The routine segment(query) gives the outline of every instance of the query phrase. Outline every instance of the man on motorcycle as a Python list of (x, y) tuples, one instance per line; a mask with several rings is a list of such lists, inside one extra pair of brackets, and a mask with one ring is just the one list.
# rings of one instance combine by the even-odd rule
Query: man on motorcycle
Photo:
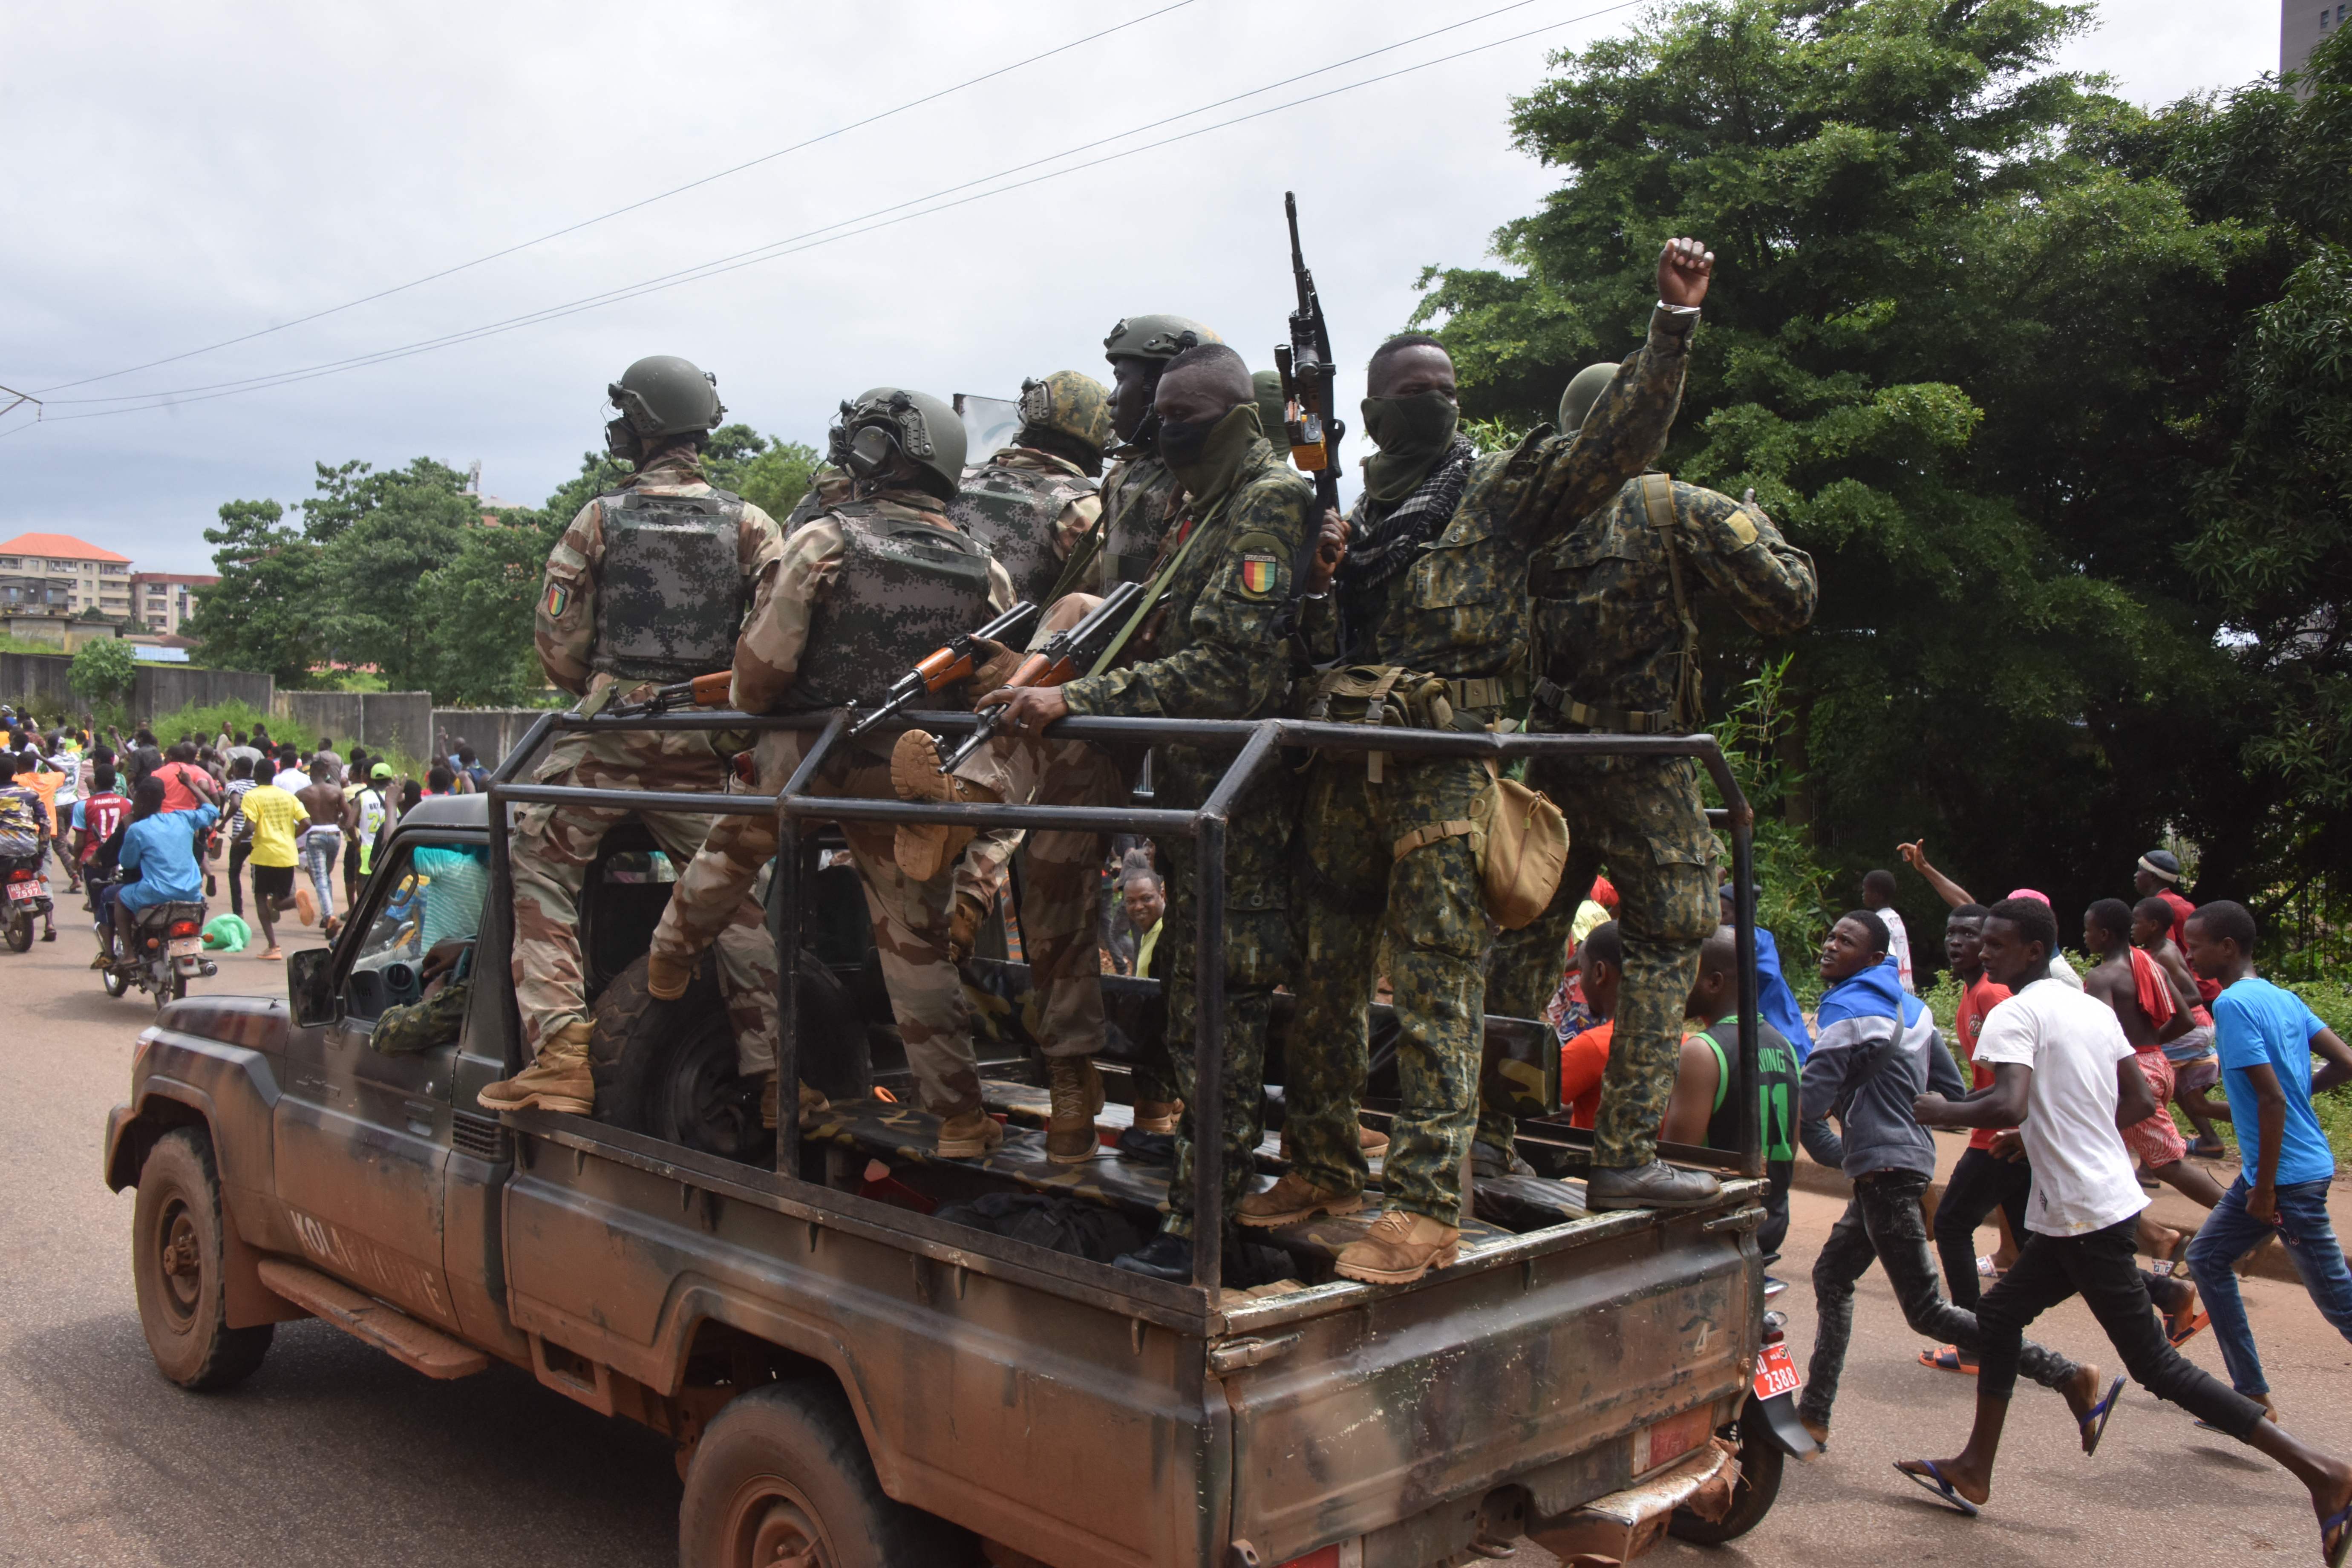
[[(45, 858), (50, 835), (50, 817), (47, 804), (36, 791), (16, 782), (21, 762), (15, 752), (0, 752), (0, 869), (11, 868), (18, 862), (29, 863), (37, 874)], [(45, 912), (43, 942), (56, 941), (53, 907)]]
[(122, 875), (114, 899), (117, 952), (129, 952), (138, 911), (154, 905), (173, 902), (202, 903), (203, 872), (195, 847), (200, 836), (218, 819), (218, 810), (207, 802), (189, 810), (167, 812), (163, 809), (166, 784), (152, 774), (135, 786), (132, 821), (126, 829), (117, 862)]

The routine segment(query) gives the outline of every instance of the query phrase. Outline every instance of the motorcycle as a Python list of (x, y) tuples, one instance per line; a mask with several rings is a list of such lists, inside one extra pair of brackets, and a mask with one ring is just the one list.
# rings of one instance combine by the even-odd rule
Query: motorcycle
[(20, 953), (28, 951), (33, 942), (36, 921), (49, 916), (53, 907), (48, 886), (37, 858), (13, 857), (1, 863), (0, 883), (5, 889), (5, 936), (9, 950)]
[[(1774, 1309), (1765, 1313), (1761, 1346), (1751, 1381), (1751, 1394), (1737, 1420), (1719, 1429), (1718, 1435), (1738, 1446), (1740, 1475), (1730, 1509), (1720, 1520), (1707, 1521), (1686, 1510), (1676, 1510), (1668, 1531), (1678, 1539), (1703, 1545), (1718, 1545), (1743, 1535), (1761, 1521), (1778, 1496), (1786, 1458), (1808, 1459), (1820, 1451), (1797, 1414), (1797, 1394), (1804, 1382), (1786, 1344), (1787, 1314)], [(1764, 1292), (1768, 1300), (1780, 1294), (1786, 1285), (1768, 1277)]]
[[(202, 934), (207, 909), (202, 901), (173, 901), (152, 905), (134, 913), (130, 951), (123, 952), (116, 942), (107, 948), (108, 963), (101, 973), (101, 984), (109, 996), (121, 997), (135, 987), (151, 994), (157, 1011), (185, 995), (188, 979), (216, 975), (218, 966), (204, 955)], [(101, 928), (100, 941), (108, 943), (108, 933)]]

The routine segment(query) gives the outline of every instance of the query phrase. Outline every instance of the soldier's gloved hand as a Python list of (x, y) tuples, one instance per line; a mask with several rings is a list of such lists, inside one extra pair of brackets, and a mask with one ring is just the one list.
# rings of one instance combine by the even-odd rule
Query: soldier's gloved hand
[(1020, 652), (992, 639), (974, 637), (973, 641), (975, 668), (970, 689), (979, 693), (991, 692), (1002, 688), (1018, 667), (1024, 656)]
[(951, 913), (948, 935), (948, 947), (951, 961), (960, 963), (971, 955), (979, 926), (989, 911), (969, 894), (958, 892)]

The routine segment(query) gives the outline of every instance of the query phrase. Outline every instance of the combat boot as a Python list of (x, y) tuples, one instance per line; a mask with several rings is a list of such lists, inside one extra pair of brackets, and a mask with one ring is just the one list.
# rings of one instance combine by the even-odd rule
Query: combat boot
[(1132, 1124), (1139, 1131), (1159, 1134), (1171, 1134), (1176, 1131), (1183, 1109), (1182, 1100), (1157, 1101), (1138, 1100), (1132, 1106)]
[(1630, 1167), (1594, 1167), (1587, 1179), (1587, 1209), (1591, 1212), (1628, 1209), (1683, 1209), (1708, 1207), (1723, 1200), (1717, 1179), (1705, 1172), (1675, 1168), (1655, 1159), (1644, 1165)]
[(535, 1108), (585, 1116), (593, 1111), (594, 1088), (588, 1055), (593, 1026), (585, 1020), (575, 1020), (543, 1039), (533, 1063), (513, 1078), (487, 1086), (478, 1092), (479, 1105), (491, 1112)]
[(942, 1119), (935, 1155), (940, 1158), (980, 1158), (998, 1148), (1003, 1141), (1004, 1128), (985, 1111), (984, 1108), (976, 1107)]
[[(824, 1094), (803, 1082), (799, 1087), (799, 1116), (801, 1127), (805, 1131), (829, 1111), (829, 1100)], [(762, 1127), (772, 1131), (779, 1125), (780, 1105), (779, 1075), (772, 1069), (765, 1075), (761, 1095)]]
[(1245, 1197), (1236, 1207), (1235, 1217), (1241, 1226), (1268, 1228), (1302, 1222), (1318, 1215), (1340, 1215), (1360, 1212), (1367, 1202), (1360, 1193), (1349, 1194), (1321, 1189), (1294, 1171), (1282, 1175), (1272, 1189)]
[(1091, 1057), (1046, 1058), (1046, 1065), (1052, 1106), (1046, 1145), (1049, 1161), (1056, 1164), (1077, 1164), (1094, 1158), (1100, 1148), (1095, 1122), (1106, 1101), (1103, 1082)]
[(676, 958), (656, 948), (649, 951), (646, 984), (649, 994), (660, 1001), (676, 1001), (683, 996), (693, 978), (697, 965), (694, 961)]
[[(1002, 798), (991, 789), (940, 773), (937, 740), (926, 731), (911, 730), (903, 732), (892, 749), (891, 773), (894, 790), (902, 800), (961, 804), (998, 804)], [(893, 856), (901, 872), (915, 881), (929, 882), (940, 877), (974, 836), (976, 830), (945, 824), (901, 824), (896, 830)]]
[(1341, 1249), (1335, 1262), (1336, 1272), (1346, 1278), (1379, 1284), (1401, 1284), (1419, 1279), (1432, 1268), (1444, 1268), (1457, 1261), (1459, 1227), (1409, 1211), (1390, 1208), (1375, 1221), (1364, 1237)]

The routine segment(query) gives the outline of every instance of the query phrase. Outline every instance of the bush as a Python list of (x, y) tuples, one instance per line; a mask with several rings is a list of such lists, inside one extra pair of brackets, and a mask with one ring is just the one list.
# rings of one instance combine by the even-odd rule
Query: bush
[(68, 679), (70, 687), (100, 718), (120, 723), (125, 715), (137, 679), (137, 662), (130, 644), (112, 638), (89, 642), (73, 656)]

